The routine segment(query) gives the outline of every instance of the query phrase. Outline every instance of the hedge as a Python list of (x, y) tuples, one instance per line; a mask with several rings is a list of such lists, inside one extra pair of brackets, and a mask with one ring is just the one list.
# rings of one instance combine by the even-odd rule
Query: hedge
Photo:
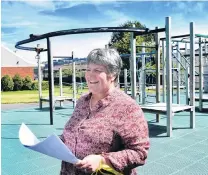
[[(49, 85), (47, 81), (42, 81), (42, 90), (48, 90), (49, 89)], [(32, 89), (34, 90), (38, 90), (38, 81), (34, 81), (32, 85)]]
[(19, 76), (21, 75), (17, 74), (13, 77), (14, 86), (13, 90), (15, 91), (22, 90), (23, 84), (23, 79)]
[(6, 75), (2, 77), (1, 80), (1, 85), (2, 91), (12, 91), (14, 87), (14, 83), (12, 79), (9, 75)]
[[(28, 76), (22, 79), (20, 76), (21, 75), (16, 74), (12, 79), (9, 75), (6, 75), (1, 78), (1, 83), (2, 91), (8, 91), (29, 90), (38, 90), (38, 81), (32, 81), (32, 79)], [(42, 81), (42, 90), (48, 90), (49, 88), (49, 86), (48, 81)]]
[(32, 79), (28, 76), (27, 75), (23, 81), (23, 85), (22, 89), (25, 90), (32, 90), (32, 86), (33, 82), (32, 84)]

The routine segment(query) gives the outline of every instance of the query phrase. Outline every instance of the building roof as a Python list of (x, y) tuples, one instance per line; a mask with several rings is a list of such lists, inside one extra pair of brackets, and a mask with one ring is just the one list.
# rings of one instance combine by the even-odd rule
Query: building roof
[(1, 67), (36, 67), (37, 65), (37, 63), (31, 62), (20, 56), (13, 51), (8, 48), (4, 47), (6, 46), (1, 45)]

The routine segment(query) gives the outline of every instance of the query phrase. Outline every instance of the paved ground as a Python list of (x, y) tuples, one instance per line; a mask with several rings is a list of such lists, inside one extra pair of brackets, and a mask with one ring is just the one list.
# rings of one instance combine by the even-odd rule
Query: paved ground
[[(149, 114), (145, 114), (146, 119), (148, 120), (150, 135), (151, 148), (149, 152), (147, 161), (145, 166), (137, 168), (139, 175), (208, 175), (208, 113), (196, 113), (196, 129), (189, 129), (189, 113), (185, 112), (182, 112), (173, 117), (173, 138), (166, 137), (166, 120), (165, 116), (161, 116), (160, 124), (155, 122), (155, 115)], [(73, 111), (72, 105), (68, 104), (65, 108), (58, 108), (54, 113), (54, 125), (49, 125), (49, 111), (47, 107), (40, 111), (37, 104), (33, 106), (23, 106), (23, 108), (6, 110), (6, 108), (2, 111), (1, 150), (2, 153), (1, 160), (2, 175), (58, 175), (60, 170), (60, 161), (30, 150), (21, 145), (18, 138), (18, 133), (21, 123), (23, 122), (29, 127), (39, 140), (42, 140), (52, 133), (61, 134), (65, 123), (69, 118)]]
[(5, 110), (18, 109), (26, 108), (34, 106), (37, 106), (39, 104), (37, 103), (31, 103), (25, 104), (22, 103), (18, 104), (1, 104), (1, 110)]

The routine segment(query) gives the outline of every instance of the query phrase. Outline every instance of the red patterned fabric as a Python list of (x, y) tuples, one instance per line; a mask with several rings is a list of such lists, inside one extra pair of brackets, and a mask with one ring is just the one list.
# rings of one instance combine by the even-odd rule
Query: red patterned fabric
[[(76, 107), (72, 116), (66, 124), (61, 138), (63, 141), (78, 158), (82, 159), (86, 156), (92, 154), (101, 154), (110, 161), (116, 170), (122, 172), (126, 175), (136, 175), (135, 167), (143, 165), (145, 161), (149, 147), (148, 126), (141, 109), (134, 100), (119, 89), (115, 89), (105, 98), (99, 101), (90, 112), (89, 102), (92, 94), (83, 95), (78, 101)], [(80, 175), (85, 173), (73, 167), (73, 165), (66, 162), (62, 162), (61, 171), (60, 175)]]

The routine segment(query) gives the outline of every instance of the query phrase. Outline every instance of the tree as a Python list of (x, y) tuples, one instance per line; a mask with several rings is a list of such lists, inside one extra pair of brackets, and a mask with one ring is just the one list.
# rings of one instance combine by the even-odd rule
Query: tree
[(62, 75), (63, 77), (68, 76), (72, 76), (72, 70), (69, 68), (65, 69), (62, 70)]
[[(131, 50), (130, 45), (130, 32), (113, 32), (111, 39), (108, 45), (111, 47), (116, 48), (119, 53), (122, 54), (130, 54)], [(138, 36), (136, 38), (136, 44), (141, 46), (142, 42), (145, 42), (146, 46), (151, 45), (154, 43), (154, 39), (153, 35), (149, 34), (150, 35)], [(128, 21), (118, 27), (133, 27), (133, 24), (135, 24), (135, 27), (138, 28), (142, 29), (146, 29), (145, 25), (142, 25), (140, 22), (136, 21)], [(125, 57), (122, 57), (122, 58), (124, 65), (123, 67), (129, 69), (129, 56)], [(137, 53), (141, 52), (142, 48), (138, 46), (136, 51)], [(146, 52), (149, 52), (153, 50), (154, 49), (146, 49)], [(141, 63), (138, 63), (138, 69), (141, 65)]]

